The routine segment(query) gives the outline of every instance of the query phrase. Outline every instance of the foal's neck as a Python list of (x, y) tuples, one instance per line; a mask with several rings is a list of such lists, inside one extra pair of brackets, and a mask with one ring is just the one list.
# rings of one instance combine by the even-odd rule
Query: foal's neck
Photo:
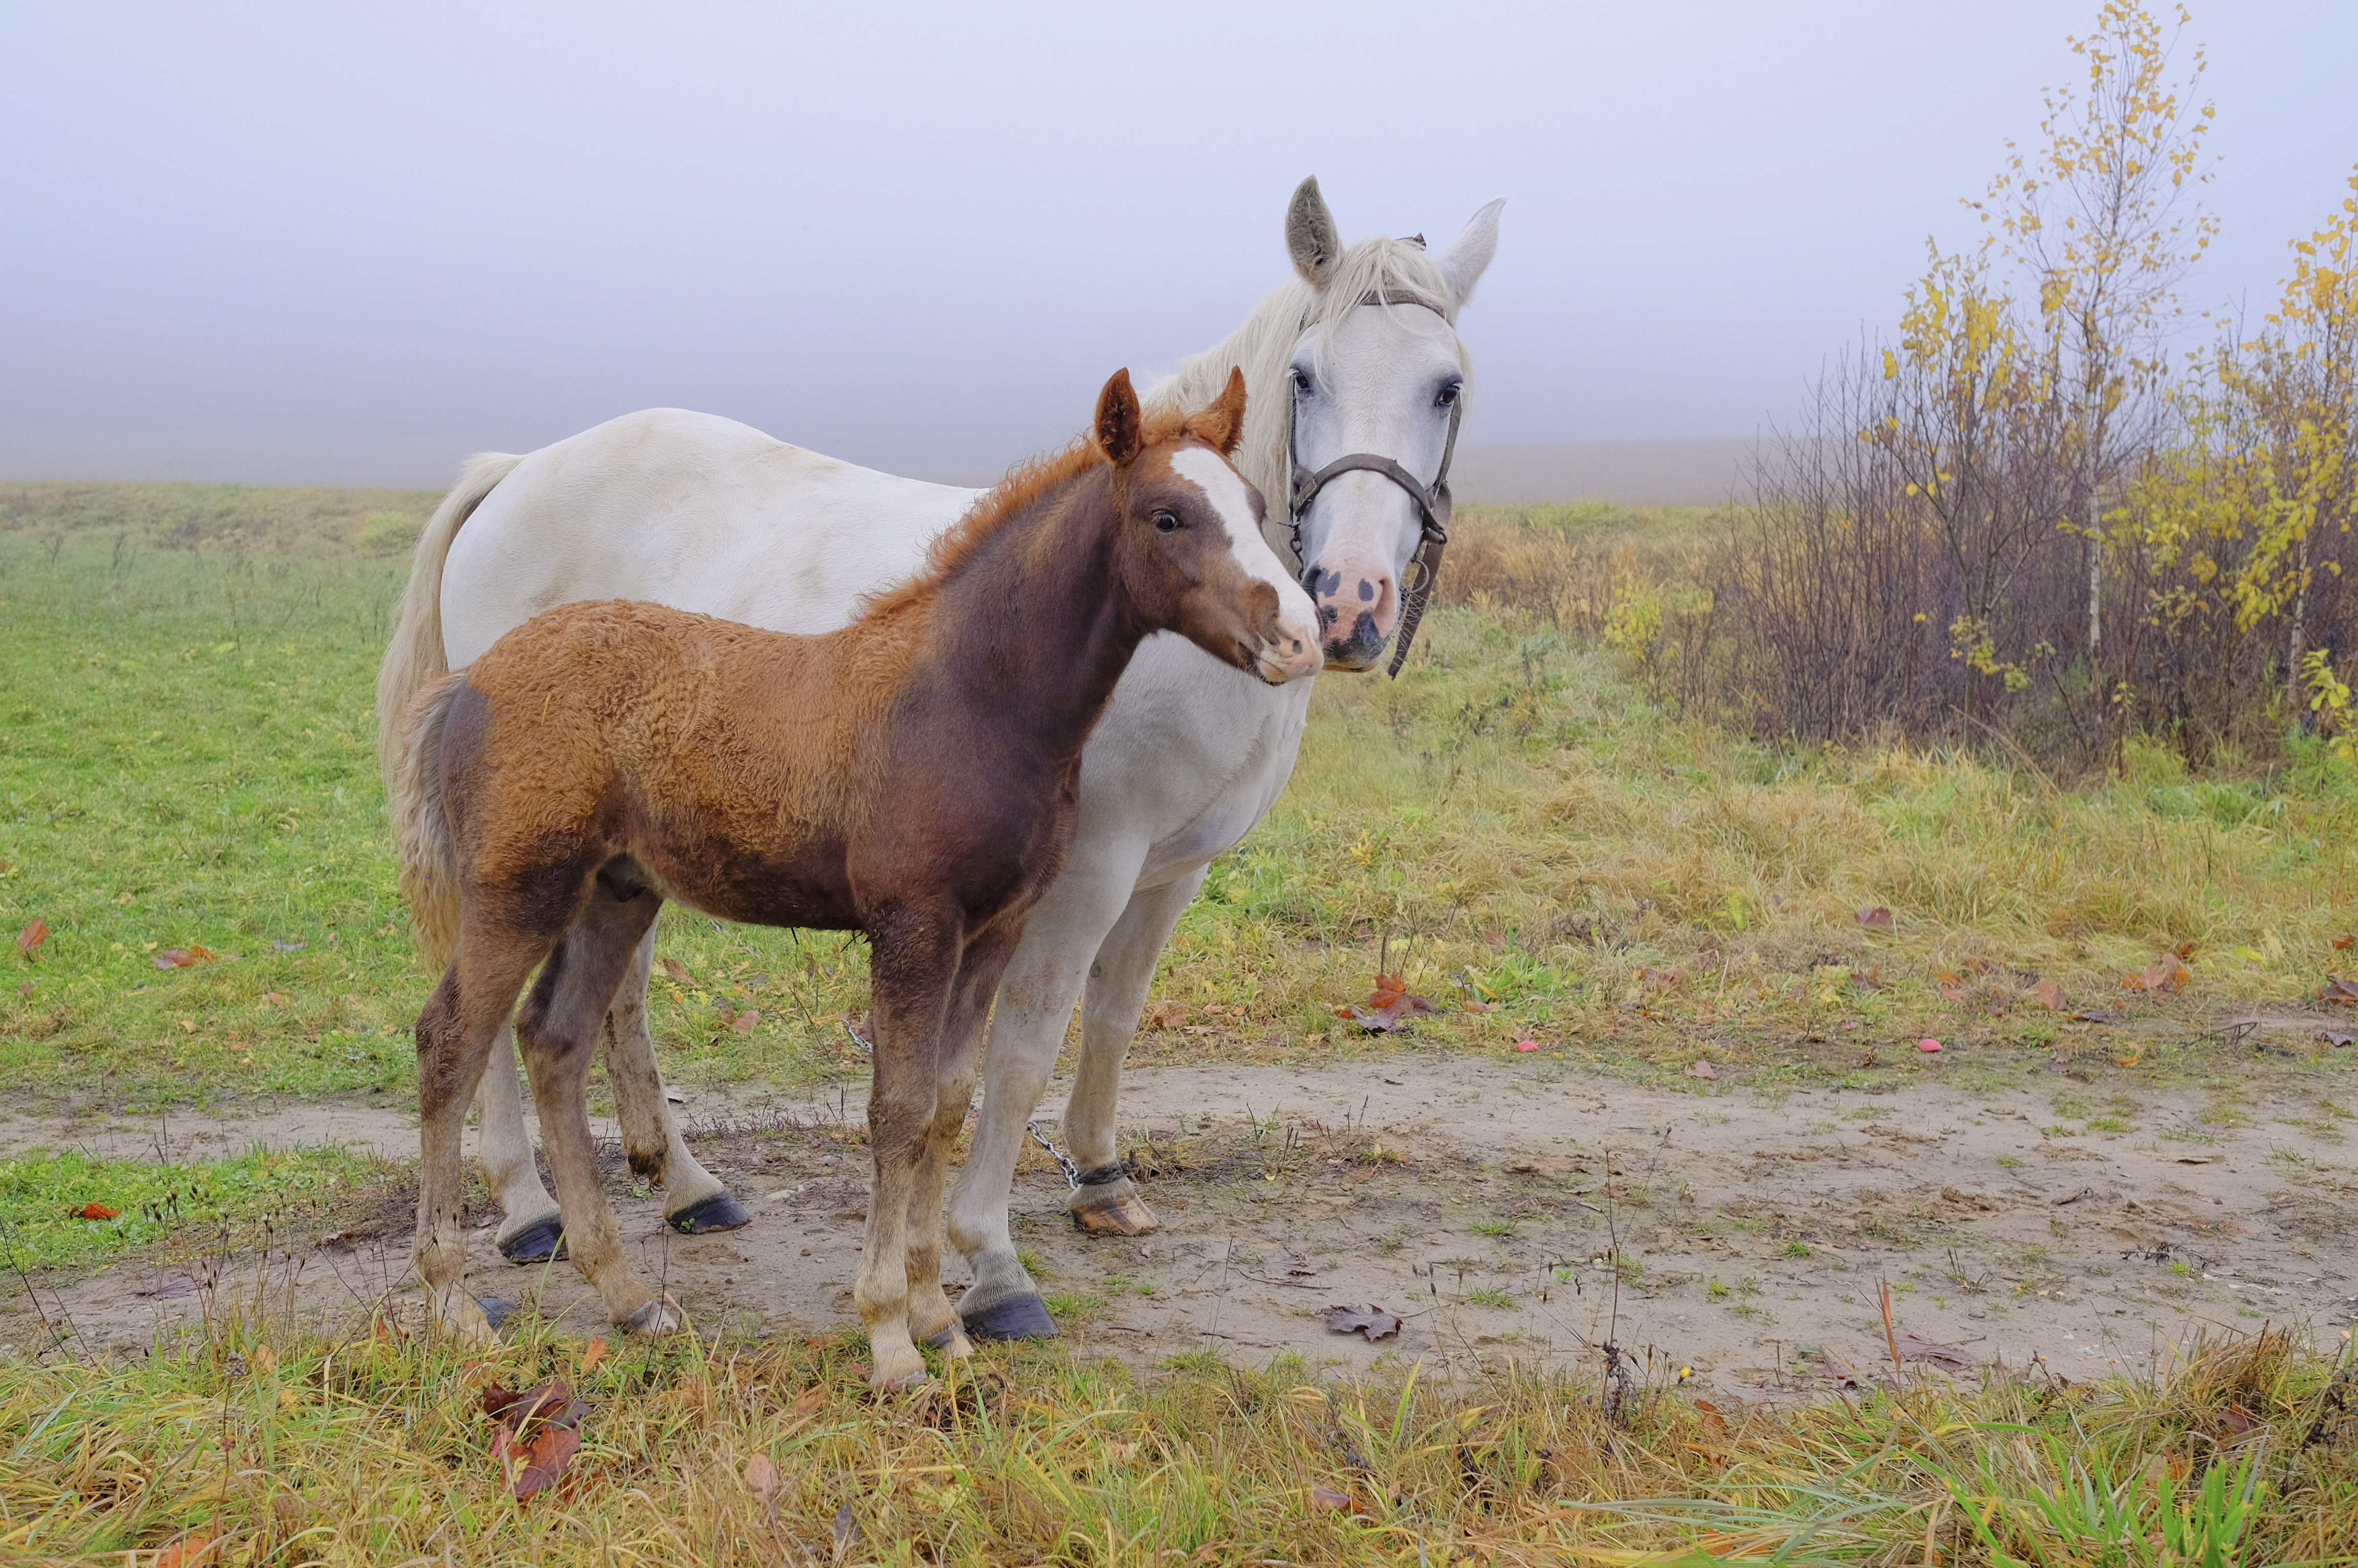
[(953, 692), (998, 736), (1022, 734), (1039, 755), (1060, 760), (1076, 757), (1140, 643), (1156, 628), (1141, 618), (1117, 569), (1121, 511), (1112, 469), (1098, 464), (1015, 512), (944, 578), (928, 620), (927, 655), (936, 685)]

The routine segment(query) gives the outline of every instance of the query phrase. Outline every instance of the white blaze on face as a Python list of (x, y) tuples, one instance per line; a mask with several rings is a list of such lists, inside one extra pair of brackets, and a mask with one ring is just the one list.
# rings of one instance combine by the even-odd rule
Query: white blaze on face
[(1308, 646), (1316, 646), (1316, 611), (1306, 591), (1288, 573), (1261, 534), (1243, 480), (1228, 462), (1208, 448), (1190, 446), (1174, 456), (1170, 465), (1174, 472), (1196, 484), (1226, 527), (1232, 555), (1250, 578), (1270, 584), (1278, 594), (1280, 633), (1289, 640), (1299, 638)]

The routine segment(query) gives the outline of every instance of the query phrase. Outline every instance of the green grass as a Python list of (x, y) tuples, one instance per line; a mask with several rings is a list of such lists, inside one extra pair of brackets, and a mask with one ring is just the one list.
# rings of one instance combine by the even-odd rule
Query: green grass
[[(725, 1344), (622, 1342), (588, 1368), (583, 1346), (528, 1320), (494, 1350), (467, 1352), (361, 1325), (347, 1337), (302, 1333), (233, 1309), (149, 1356), (98, 1364), (1, 1364), (0, 1542), (13, 1562), (114, 1561), (200, 1535), (225, 1537), (237, 1562), (1160, 1563), (2023, 1563), (2153, 1564), (2201, 1559), (2188, 1536), (2235, 1522), (2235, 1563), (2349, 1562), (2358, 1551), (2358, 1425), (2345, 1407), (2350, 1367), (2301, 1354), (2279, 1334), (2230, 1340), (2158, 1362), (2149, 1377), (2081, 1383), (1992, 1377), (1978, 1390), (1926, 1379), (1782, 1411), (1649, 1384), (1606, 1412), (1594, 1383), (1533, 1373), (1510, 1358), (1486, 1371), (1382, 1363), (1366, 1375), (1314, 1376), (1292, 1360), (1254, 1371), (1189, 1353), (1151, 1376), (1051, 1347), (988, 1347), (949, 1383), (889, 1402), (869, 1397), (856, 1336)], [(522, 1505), (507, 1498), (478, 1401), (486, 1384), (523, 1388), (563, 1377), (590, 1407), (564, 1484)], [(760, 1454), (783, 1480), (770, 1514), (741, 1479)]]
[[(201, 1234), (240, 1242), (265, 1217), (281, 1226), (343, 1210), (384, 1184), (392, 1170), (378, 1159), (338, 1148), (299, 1148), (277, 1151), (256, 1149), (221, 1161), (168, 1163), (40, 1150), (0, 1162), (0, 1262), (24, 1270), (99, 1264), (174, 1235)], [(84, 1215), (89, 1206), (116, 1212), (111, 1219)]]

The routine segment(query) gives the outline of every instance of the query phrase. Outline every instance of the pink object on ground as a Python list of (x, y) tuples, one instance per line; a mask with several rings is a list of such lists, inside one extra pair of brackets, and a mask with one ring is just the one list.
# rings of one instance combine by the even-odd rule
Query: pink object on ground
[(1928, 1054), (1940, 1052), (1942, 1048), (1942, 1044), (1936, 1039), (1927, 1037), (1920, 1040), (1919, 1044), (1920, 1051)]
[(1535, 1041), (1528, 1040), (1523, 1040), (1516, 1043), (1515, 1048), (1518, 1052), (1526, 1053), (1537, 1051), (1540, 1047)]

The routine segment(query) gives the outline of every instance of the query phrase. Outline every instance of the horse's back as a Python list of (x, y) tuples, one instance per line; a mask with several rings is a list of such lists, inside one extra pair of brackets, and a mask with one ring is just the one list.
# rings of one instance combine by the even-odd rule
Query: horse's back
[(503, 633), (551, 606), (583, 600), (628, 597), (782, 631), (816, 633), (849, 622), (861, 595), (920, 570), (930, 541), (966, 511), (978, 492), (880, 473), (779, 441), (733, 419), (675, 409), (649, 409), (622, 416), (527, 455), (488, 495), (458, 535), (442, 572), (443, 637), (450, 667), (471, 663)]

